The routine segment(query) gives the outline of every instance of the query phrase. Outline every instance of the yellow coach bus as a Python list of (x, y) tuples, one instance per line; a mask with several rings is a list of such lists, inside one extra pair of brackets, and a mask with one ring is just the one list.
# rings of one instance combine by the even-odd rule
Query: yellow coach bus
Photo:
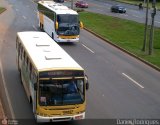
[(40, 29), (45, 31), (46, 32), (57, 42), (79, 42), (80, 27), (81, 28), (83, 28), (83, 26), (82, 22), (79, 21), (79, 16), (77, 12), (59, 3), (56, 3), (52, 1), (45, 1), (43, 0), (38, 2), (38, 16)]
[(85, 118), (86, 100), (86, 91), (89, 86), (87, 77), (84, 72), (84, 69), (69, 55), (54, 41), (44, 32), (35, 32), (32, 31), (28, 32), (18, 32), (17, 35), (16, 45), (17, 63), (18, 69), (20, 73), (20, 77), (26, 93), (30, 103), (31, 103), (33, 108), (33, 112), (37, 122), (48, 122), (65, 121), (76, 120)]

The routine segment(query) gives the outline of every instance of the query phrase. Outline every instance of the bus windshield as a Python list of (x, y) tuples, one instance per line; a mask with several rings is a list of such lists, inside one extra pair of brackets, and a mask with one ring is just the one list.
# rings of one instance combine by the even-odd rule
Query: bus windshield
[(49, 106), (60, 105), (77, 104), (83, 103), (84, 101), (85, 96), (84, 95), (84, 80), (82, 79), (68, 79), (64, 80), (60, 79), (55, 80), (56, 79), (52, 80), (40, 80), (39, 89), (39, 102), (41, 106)]
[(76, 15), (64, 14), (66, 15), (62, 14), (61, 15), (57, 15), (57, 19), (59, 26), (58, 31), (57, 29), (57, 34), (60, 35), (79, 35), (79, 28), (78, 19), (78, 15)]

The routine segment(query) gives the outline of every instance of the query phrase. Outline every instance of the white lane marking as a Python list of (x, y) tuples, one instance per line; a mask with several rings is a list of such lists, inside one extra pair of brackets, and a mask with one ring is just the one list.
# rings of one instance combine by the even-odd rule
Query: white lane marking
[(25, 19), (27, 18), (25, 16), (21, 16)]
[(20, 9), (16, 9), (17, 13), (19, 10)]
[(105, 3), (104, 5), (109, 6), (110, 4)]
[(134, 80), (130, 77), (124, 73), (121, 73), (130, 80), (137, 85), (142, 88), (145, 88), (143, 86)]
[(155, 21), (156, 23), (160, 23), (159, 21)]
[(135, 13), (139, 14), (140, 12), (136, 10), (127, 10), (130, 11), (131, 13)]
[(122, 16), (127, 16), (129, 15), (120, 13), (117, 15)]
[(2, 84), (3, 84), (6, 97), (9, 107), (9, 111), (10, 109), (12, 119), (15, 119), (15, 117), (11, 103), (9, 96), (9, 95), (6, 84), (4, 75), (3, 70), (3, 68), (0, 60), (0, 71), (2, 75)]
[(95, 10), (99, 11), (103, 11), (105, 10), (97, 9)]
[(124, 14), (123, 16), (128, 16), (128, 14)]
[(36, 30), (38, 29), (34, 26), (36, 25), (32, 25), (32, 27)]
[(92, 53), (96, 53), (93, 51), (89, 48), (83, 44), (81, 45), (83, 46)]
[(140, 18), (140, 17), (136, 15), (131, 15), (138, 18)]

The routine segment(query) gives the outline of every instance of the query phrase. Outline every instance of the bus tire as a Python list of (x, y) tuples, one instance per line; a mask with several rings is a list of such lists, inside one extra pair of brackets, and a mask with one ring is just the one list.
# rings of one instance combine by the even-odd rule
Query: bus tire
[(54, 41), (54, 35), (52, 31), (52, 38)]
[(37, 118), (37, 115), (35, 113), (34, 115), (36, 124), (38, 125), (42, 125), (38, 122)]
[(43, 25), (44, 24), (40, 23), (40, 30), (43, 31)]
[(29, 99), (29, 103), (32, 104), (32, 99), (30, 95)]
[(43, 24), (41, 24), (41, 30), (44, 31), (43, 26)]
[(20, 71), (20, 82), (22, 85), (22, 74), (20, 69), (19, 73)]
[(41, 29), (41, 23), (39, 25), (40, 27), (40, 31)]

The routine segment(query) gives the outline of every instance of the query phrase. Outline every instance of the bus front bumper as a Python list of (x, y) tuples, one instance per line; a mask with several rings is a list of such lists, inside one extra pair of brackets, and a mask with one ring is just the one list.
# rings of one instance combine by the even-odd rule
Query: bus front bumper
[(58, 42), (79, 42), (79, 38), (73, 39), (63, 39), (59, 38), (55, 41)]
[(42, 123), (51, 122), (55, 122), (68, 121), (76, 120), (80, 120), (85, 118), (85, 112), (77, 115), (69, 116), (60, 116), (52, 117), (48, 117), (37, 115), (36, 119), (37, 123)]

